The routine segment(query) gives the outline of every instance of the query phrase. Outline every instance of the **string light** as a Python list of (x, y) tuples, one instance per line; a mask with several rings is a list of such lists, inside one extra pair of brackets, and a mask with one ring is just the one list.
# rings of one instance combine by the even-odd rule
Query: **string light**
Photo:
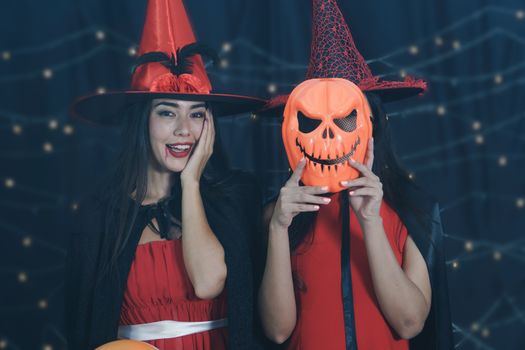
[(499, 251), (497, 250), (493, 252), (493, 259), (496, 261), (500, 261), (502, 257), (502, 253)]
[(221, 59), (220, 62), (220, 64), (219, 64), (221, 68), (226, 69), (224, 68), (228, 68), (229, 64), (229, 61), (226, 59)]
[(43, 148), (44, 152), (49, 153), (53, 152), (53, 146), (50, 142), (46, 142), (43, 144)]
[(15, 186), (15, 182), (14, 179), (10, 178), (6, 178), (4, 183), (5, 187), (9, 189), (14, 187)]
[(9, 61), (11, 58), (11, 53), (9, 51), (6, 51), (2, 52), (2, 59), (5, 61)]
[(412, 172), (411, 171), (408, 175), (408, 177), (410, 180), (414, 180), (415, 178), (415, 174)]
[(523, 198), (518, 198), (516, 201), (516, 206), (519, 208), (523, 208), (525, 205), (525, 199)]
[(47, 68), (42, 71), (43, 78), (44, 77), (46, 79), (51, 79), (53, 76), (53, 71), (49, 68)]
[(436, 36), (434, 39), (434, 42), (436, 46), (442, 46), (444, 42), (443, 40), (440, 36)]
[(459, 40), (455, 40), (452, 42), (452, 46), (455, 50), (459, 50), (461, 47), (461, 42)]
[(502, 83), (503, 82), (503, 78), (501, 74), (496, 74), (494, 77), (494, 83), (498, 85)]
[(475, 332), (479, 331), (480, 327), (479, 323), (475, 322), (471, 324), (471, 331)]
[(446, 114), (446, 107), (443, 105), (439, 105), (436, 110), (436, 113), (440, 116), (442, 116)]
[(137, 54), (137, 50), (136, 47), (133, 46), (129, 48), (128, 51), (128, 55), (133, 57), (134, 56)]
[(276, 84), (272, 83), (270, 83), (267, 87), (267, 91), (272, 94), (276, 92), (277, 91), (277, 87)]
[(104, 87), (98, 87), (97, 90), (97, 94), (102, 94), (106, 93), (106, 88)]
[(472, 128), (473, 130), (477, 130), (481, 129), (482, 124), (480, 124), (482, 123), (478, 121), (474, 121), (472, 124)]
[(48, 303), (47, 300), (43, 299), (42, 299), (38, 301), (38, 307), (41, 309), (46, 309), (48, 307)]
[(0, 342), (0, 349), (6, 349), (8, 344), (8, 343), (5, 339), (1, 339)]
[(28, 248), (32, 245), (32, 241), (31, 237), (24, 237), (22, 241), (22, 245), (26, 248)]
[(20, 283), (24, 283), (27, 282), (28, 277), (26, 273), (24, 272), (19, 272), (18, 276), (18, 280)]
[(65, 125), (63, 128), (63, 130), (64, 134), (69, 135), (73, 134), (74, 130), (73, 126), (69, 125)]
[(489, 337), (490, 335), (490, 330), (488, 328), (484, 328), (481, 332), (481, 336), (485, 338)]
[(519, 20), (521, 20), (525, 18), (525, 12), (523, 10), (520, 10), (516, 11), (516, 18)]
[(253, 112), (250, 116), (251, 120), (253, 121), (257, 120), (257, 115), (254, 113)]
[(456, 260), (455, 259), (452, 263), (452, 268), (454, 269), (458, 269), (459, 267), (459, 262)]
[(506, 166), (507, 164), (507, 157), (502, 155), (498, 159), (498, 165), (502, 167)]
[(95, 35), (97, 40), (101, 41), (105, 40), (106, 36), (106, 33), (104, 31), (100, 30), (95, 33)]
[(71, 210), (73, 211), (77, 211), (79, 206), (77, 202), (75, 202), (71, 204)]
[(475, 142), (479, 145), (483, 144), (484, 142), (484, 136), (481, 134), (479, 134), (475, 136)]
[(12, 128), (12, 132), (16, 135), (20, 135), (22, 132), (22, 127), (18, 124), (14, 124)]
[(403, 70), (400, 70), (399, 74), (401, 78), (405, 78), (407, 75), (407, 74), (406, 70), (402, 69)]
[(226, 53), (231, 51), (232, 47), (232, 44), (229, 42), (224, 42), (222, 45), (222, 51)]
[(471, 252), (472, 251), (474, 246), (472, 241), (466, 241), (465, 244), (465, 249), (467, 252)]
[(409, 50), (410, 54), (415, 55), (417, 55), (419, 52), (419, 48), (415, 45), (411, 45), (409, 48)]
[(53, 349), (52, 345), (48, 344), (44, 344), (44, 347), (43, 345), (42, 350), (53, 350)]
[(58, 121), (55, 119), (51, 119), (48, 124), (49, 129), (53, 130), (57, 129), (58, 125)]

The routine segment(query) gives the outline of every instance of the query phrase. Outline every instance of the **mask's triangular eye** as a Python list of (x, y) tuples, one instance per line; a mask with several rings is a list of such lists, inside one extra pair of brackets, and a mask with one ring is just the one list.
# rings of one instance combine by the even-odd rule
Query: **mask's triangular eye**
[(309, 133), (313, 131), (320, 125), (321, 121), (322, 120), (314, 119), (310, 118), (306, 116), (300, 111), (299, 112), (298, 110), (297, 115), (299, 126), (299, 130), (303, 133)]
[(357, 115), (357, 111), (354, 109), (349, 115), (343, 118), (335, 119), (333, 120), (336, 125), (341, 129), (346, 132), (350, 132), (355, 130), (356, 126)]

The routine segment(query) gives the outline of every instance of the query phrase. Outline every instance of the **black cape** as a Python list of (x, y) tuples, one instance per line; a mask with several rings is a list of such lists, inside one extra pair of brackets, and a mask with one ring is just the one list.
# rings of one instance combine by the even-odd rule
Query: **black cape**
[[(80, 205), (76, 228), (71, 234), (66, 265), (66, 328), (69, 348), (77, 350), (93, 349), (105, 343), (116, 340), (122, 302), (128, 275), (141, 234), (149, 219), (145, 210), (140, 209), (132, 230), (132, 234), (117, 262), (117, 268), (106, 274), (101, 274), (101, 269), (108, 261), (111, 249), (108, 238), (103, 236), (105, 204), (93, 196)], [(240, 173), (234, 173), (214, 188), (201, 186), (201, 191), (206, 215), (211, 228), (223, 246), (228, 273), (226, 281), (228, 312), (228, 350), (262, 349), (264, 341), (258, 319), (256, 295), (264, 266), (264, 244), (260, 226), (261, 203), (257, 186), (248, 176)], [(210, 196), (213, 191), (214, 200), (210, 200)]]

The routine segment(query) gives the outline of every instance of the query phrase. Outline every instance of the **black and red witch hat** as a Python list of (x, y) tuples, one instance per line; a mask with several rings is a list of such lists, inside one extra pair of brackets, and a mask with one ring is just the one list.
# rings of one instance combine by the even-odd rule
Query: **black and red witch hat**
[[(306, 79), (323, 78), (343, 78), (355, 83), (363, 91), (369, 91), (378, 94), (384, 102), (391, 102), (422, 93), (426, 90), (426, 82), (407, 76), (401, 81), (385, 81), (373, 75), (365, 60), (357, 49), (348, 26), (335, 0), (313, 0), (313, 14), (311, 52)], [(263, 109), (267, 110), (285, 106), (289, 94), (274, 97)]]
[(149, 0), (147, 8), (145, 23), (138, 51), (139, 60), (132, 76), (131, 89), (127, 91), (110, 92), (82, 97), (72, 105), (72, 115), (99, 124), (111, 125), (116, 124), (121, 120), (124, 107), (137, 102), (159, 98), (169, 98), (185, 100), (210, 102), (215, 116), (230, 115), (251, 111), (259, 108), (266, 102), (258, 98), (238, 95), (211, 93), (211, 85), (206, 72), (201, 55), (215, 56), (212, 51), (197, 43), (182, 0)]

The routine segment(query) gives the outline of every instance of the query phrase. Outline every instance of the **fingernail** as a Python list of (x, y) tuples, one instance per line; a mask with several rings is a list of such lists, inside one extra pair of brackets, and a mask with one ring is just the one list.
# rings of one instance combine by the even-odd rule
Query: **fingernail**
[(351, 191), (350, 190), (349, 195), (353, 195), (354, 193), (354, 191)]
[(316, 205), (315, 207), (314, 205), (314, 207), (317, 211), (320, 207)]
[(322, 200), (326, 203), (328, 203), (332, 200), (329, 198), (325, 198)]
[(350, 183), (347, 181), (341, 181), (341, 185), (346, 186)]
[(328, 186), (325, 186), (321, 187), (321, 190), (327, 191), (328, 190)]
[(357, 162), (352, 158), (350, 158), (350, 161), (353, 163)]

